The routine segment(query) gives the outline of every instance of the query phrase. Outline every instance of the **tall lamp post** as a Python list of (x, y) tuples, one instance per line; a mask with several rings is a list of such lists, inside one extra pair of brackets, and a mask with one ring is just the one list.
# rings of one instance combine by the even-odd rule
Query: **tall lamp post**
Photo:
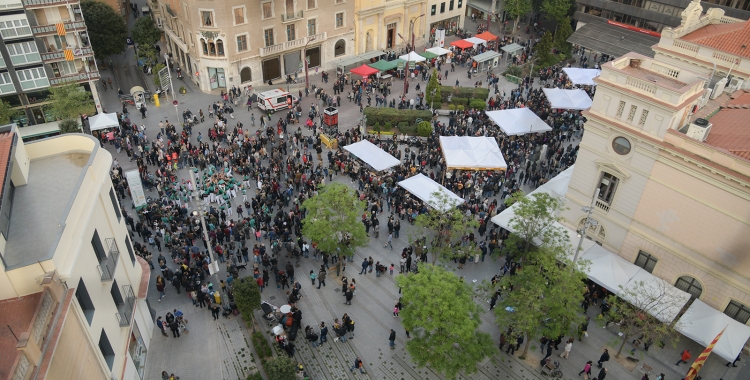
[[(211, 263), (209, 264), (210, 275), (216, 274), (221, 270), (213, 255), (213, 248), (211, 245), (211, 241), (207, 232), (205, 220), (205, 211), (203, 205), (198, 200), (198, 190), (196, 185), (196, 189), (193, 195), (194, 197), (194, 202), (198, 210), (193, 211), (192, 215), (196, 218), (195, 223), (198, 224), (199, 222), (203, 233), (203, 237), (206, 243), (207, 248)], [(189, 171), (192, 183), (197, 184), (195, 180), (194, 169), (197, 169), (190, 167)]]
[[(409, 73), (410, 51), (407, 51), (407, 60), (404, 72), (405, 73), (404, 84), (404, 95), (408, 94), (408, 81)], [(415, 50), (414, 42), (415, 42), (414, 28), (415, 22), (426, 14), (422, 14), (417, 17), (411, 20), (410, 23), (409, 30), (411, 34), (411, 51)], [(407, 43), (400, 33), (398, 35), (406, 46)]]
[(575, 253), (573, 260), (573, 265), (578, 260), (579, 253), (582, 248), (583, 241), (585, 238), (587, 230), (592, 226), (598, 225), (598, 222), (591, 217), (594, 208), (594, 204), (600, 192), (600, 188), (597, 188), (592, 198), (590, 206), (586, 206), (582, 207), (582, 211), (586, 212), (586, 217), (583, 226), (578, 230), (579, 242), (577, 247)]
[(308, 39), (308, 40), (304, 47), (303, 52), (303, 57), (305, 73), (305, 79), (306, 89), (309, 88), (308, 64), (306, 53), (306, 50), (309, 43), (315, 41), (317, 37), (313, 36)]

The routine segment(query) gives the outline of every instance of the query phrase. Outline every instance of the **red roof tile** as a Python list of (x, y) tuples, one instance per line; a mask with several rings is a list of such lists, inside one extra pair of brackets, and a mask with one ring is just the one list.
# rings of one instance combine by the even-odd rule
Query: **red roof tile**
[[(17, 340), (21, 333), (29, 331), (31, 321), (36, 311), (43, 292), (40, 292), (18, 298), (8, 299), (0, 301), (0, 324), (3, 328), (0, 331), (0, 379), (5, 379), (9, 378), (9, 372), (13, 366), (19, 353), (16, 348)], [(8, 326), (12, 329), (13, 333), (8, 329)], [(0, 146), (5, 145), (0, 141)]]
[(680, 38), (680, 39), (716, 49), (720, 51), (746, 58), (750, 58), (750, 20), (744, 22), (740, 22), (728, 24), (712, 24), (698, 29)]
[(732, 94), (732, 99), (722, 106), (721, 110), (708, 120), (712, 125), (711, 130), (705, 142), (712, 146), (726, 150), (739, 157), (746, 159), (750, 159), (750, 123), (746, 122), (750, 119), (750, 92), (743, 92)]

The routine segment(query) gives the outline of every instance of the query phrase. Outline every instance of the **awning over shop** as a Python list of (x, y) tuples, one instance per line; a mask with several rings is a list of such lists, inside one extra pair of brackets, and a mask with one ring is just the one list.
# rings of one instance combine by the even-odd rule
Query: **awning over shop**
[(441, 56), (450, 53), (450, 50), (445, 49), (440, 47), (433, 47), (425, 50), (427, 51), (437, 55), (437, 56)]
[(587, 272), (589, 278), (615, 295), (620, 295), (621, 291), (621, 287), (626, 285), (637, 273), (641, 268), (625, 260), (619, 256), (596, 244), (595, 244), (579, 257), (590, 262)]
[(568, 68), (563, 68), (563, 70), (570, 80), (574, 85), (596, 85), (593, 79), (599, 76), (602, 70), (596, 69)]
[(659, 42), (659, 38), (605, 23), (605, 22), (594, 21), (586, 24), (577, 30), (566, 40), (571, 43), (580, 45), (597, 52), (603, 53), (615, 57), (619, 57), (629, 52), (633, 51), (649, 57), (654, 57), (654, 53), (651, 47)]
[(349, 66), (353, 66), (356, 65), (362, 61), (357, 57), (344, 57), (333, 61), (334, 65), (337, 67), (345, 68)]
[(413, 51), (408, 54), (403, 55), (399, 57), (401, 59), (405, 61), (414, 62), (421, 62), (426, 60), (427, 59), (423, 57), (416, 53), (416, 52)]
[(90, 131), (92, 131), (109, 128), (118, 128), (119, 124), (116, 113), (101, 113), (96, 115), (89, 118), (89, 123)]
[(344, 149), (348, 151), (372, 167), (375, 171), (381, 171), (400, 164), (399, 160), (383, 150), (366, 140), (364, 140), (345, 146)]
[(495, 51), (490, 50), (472, 57), (473, 60), (480, 63), (483, 62), (493, 59), (500, 56), (500, 54)]
[(374, 63), (367, 65), (382, 72), (384, 72), (393, 69), (397, 67), (399, 62), (405, 62), (399, 59), (395, 59), (397, 60), (388, 61), (384, 60), (380, 60)]
[(450, 43), (451, 46), (454, 46), (463, 49), (472, 48), (473, 46), (473, 44), (472, 43), (465, 40), (458, 40)]
[(511, 43), (513, 44), (506, 45), (500, 48), (507, 53), (512, 54), (517, 51), (523, 49), (523, 46), (520, 45), (516, 43)]
[(469, 37), (471, 38), (467, 38), (464, 40), (471, 43), (474, 45), (486, 44), (487, 41), (483, 39), (474, 37)]
[(545, 95), (553, 108), (580, 110), (585, 110), (590, 108), (592, 104), (592, 100), (584, 90), (578, 89), (569, 90), (553, 88), (544, 88), (543, 90)]
[(484, 32), (476, 35), (474, 36), (477, 38), (478, 38), (482, 39), (486, 41), (493, 41), (497, 39), (498, 37), (491, 33), (487, 31)]
[[(420, 173), (405, 180), (398, 182), (398, 185), (405, 189), (426, 203), (431, 207), (440, 211), (444, 212), (452, 207), (457, 206), (465, 202), (465, 200), (461, 198), (438, 183)], [(436, 192), (441, 193), (447, 198), (448, 202), (444, 203), (440, 202), (440, 198), (435, 197)]]
[(721, 312), (709, 306), (697, 298), (680, 319), (675, 328), (676, 330), (694, 341), (704, 346), (708, 346), (719, 333), (725, 328), (724, 333), (714, 347), (712, 352), (720, 356), (729, 362), (733, 362), (739, 353), (742, 351), (743, 347), (750, 337), (750, 326), (744, 325)]
[(496, 140), (494, 138), (486, 137), (452, 136), (440, 136), (440, 142), (441, 148), (448, 169), (481, 170), (505, 170), (507, 166)]
[(438, 55), (428, 51), (424, 51), (426, 52), (419, 53), (419, 55), (427, 59), (431, 59), (437, 57)]
[(364, 53), (357, 56), (361, 61), (369, 61), (370, 59), (382, 56), (386, 53), (385, 52), (378, 50), (368, 52)]
[(379, 72), (379, 70), (371, 67), (365, 64), (362, 65), (352, 70), (351, 69), (351, 73), (365, 77), (375, 74)]
[(486, 112), (486, 115), (491, 118), (494, 123), (508, 136), (525, 134), (530, 133), (537, 133), (546, 132), (552, 130), (550, 126), (540, 118), (529, 108), (517, 108), (504, 110), (490, 111)]

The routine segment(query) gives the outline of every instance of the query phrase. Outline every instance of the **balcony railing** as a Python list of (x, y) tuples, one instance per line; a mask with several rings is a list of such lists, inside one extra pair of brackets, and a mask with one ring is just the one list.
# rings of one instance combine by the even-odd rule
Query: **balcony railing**
[(266, 47), (260, 48), (260, 56), (263, 57), (269, 55), (276, 54), (288, 50), (292, 49), (301, 48), (305, 46), (308, 42), (310, 40), (314, 38), (315, 42), (322, 42), (326, 40), (326, 33), (324, 32), (313, 36), (301, 38), (296, 40), (290, 41)]
[(78, 4), (80, 0), (23, 0), (23, 5), (28, 9), (33, 9), (49, 7), (57, 5)]
[(281, 15), (281, 19), (282, 23), (287, 22), (298, 20), (303, 18), (303, 12), (301, 9), (300, 11), (282, 14)]
[[(57, 27), (54, 23), (53, 25), (31, 26), (32, 33), (38, 36), (49, 35), (57, 34)], [(85, 22), (81, 21), (64, 21), (65, 32), (70, 32), (82, 30), (85, 30), (86, 28)]]
[(116, 316), (118, 320), (119, 326), (124, 327), (129, 326), (132, 319), (136, 299), (133, 292), (132, 287), (128, 285), (122, 286), (124, 301), (123, 303), (118, 305), (118, 311), (116, 312)]
[(610, 208), (610, 205), (607, 203), (598, 199), (597, 199), (595, 203), (598, 208), (605, 212), (608, 212)]
[[(45, 53), (41, 53), (42, 60), (46, 62), (49, 61), (58, 61), (65, 60), (65, 50), (59, 50)], [(77, 48), (73, 49), (73, 51), (75, 58), (79, 58), (87, 56), (93, 56), (93, 49), (90, 47), (84, 47), (82, 48)]]
[(49, 80), (51, 85), (57, 85), (66, 83), (70, 82), (81, 83), (100, 79), (100, 75), (98, 71), (90, 71), (92, 72), (87, 72), (65, 75), (61, 77), (52, 78)]
[(107, 238), (106, 243), (108, 251), (105, 259), (99, 262), (101, 264), (96, 267), (99, 269), (101, 280), (104, 282), (113, 280), (119, 257), (119, 253), (120, 254), (115, 241), (114, 238)]

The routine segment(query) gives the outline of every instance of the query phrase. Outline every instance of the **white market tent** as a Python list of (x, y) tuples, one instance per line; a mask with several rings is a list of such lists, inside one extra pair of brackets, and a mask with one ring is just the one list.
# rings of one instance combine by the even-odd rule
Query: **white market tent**
[(373, 144), (366, 140), (364, 140), (345, 146), (344, 149), (345, 149), (372, 167), (377, 171), (381, 171), (400, 164), (399, 160)]
[(684, 306), (690, 299), (690, 294), (679, 289), (659, 278), (644, 270), (640, 270), (621, 288), (619, 296), (628, 302), (639, 307), (654, 317), (663, 322), (670, 323), (674, 320)]
[(540, 118), (529, 108), (518, 108), (514, 109), (510, 109), (485, 112), (488, 117), (508, 136), (551, 131), (552, 129), (549, 125)]
[(563, 68), (563, 70), (574, 85), (596, 85), (593, 79), (599, 76), (602, 70), (596, 69), (570, 68)]
[(553, 88), (544, 88), (543, 90), (552, 108), (579, 110), (585, 110), (591, 107), (592, 103), (592, 100), (584, 90), (578, 89), (569, 90)]
[(580, 257), (590, 262), (587, 272), (588, 278), (605, 288), (612, 293), (619, 296), (621, 292), (621, 287), (626, 285), (638, 272), (643, 269), (625, 260), (618, 255), (614, 254), (601, 246), (595, 244)]
[(104, 114), (104, 112), (88, 118), (90, 128), (90, 132), (91, 131), (99, 130), (109, 128), (119, 128), (119, 124), (116, 113), (110, 113)]
[(503, 170), (507, 169), (507, 165), (503, 157), (497, 142), (494, 138), (486, 137), (452, 136), (441, 136), (440, 141), (441, 149), (445, 158), (447, 169), (481, 170)]
[[(398, 185), (405, 189), (426, 203), (431, 207), (440, 210), (438, 211), (444, 212), (451, 208), (460, 205), (466, 201), (430, 178), (420, 173), (405, 180), (398, 182)], [(434, 197), (437, 192), (443, 193), (448, 199), (448, 203), (439, 202), (439, 198)]]
[(421, 62), (426, 60), (426, 58), (421, 56), (415, 52), (413, 51), (408, 54), (403, 55), (399, 57), (401, 59), (405, 61), (416, 62)]
[(434, 54), (440, 56), (450, 53), (450, 50), (442, 48), (443, 47), (434, 47), (432, 48), (426, 49), (426, 51)]
[(744, 325), (721, 312), (709, 306), (700, 300), (696, 298), (674, 328), (679, 332), (698, 343), (704, 346), (708, 346), (721, 331), (726, 328), (723, 334), (713, 349), (712, 353), (715, 353), (731, 363), (742, 350), (744, 345), (750, 337), (750, 326)]
[(480, 38), (475, 37), (465, 38), (464, 40), (471, 43), (476, 46), (482, 44), (486, 45), (487, 41)]

